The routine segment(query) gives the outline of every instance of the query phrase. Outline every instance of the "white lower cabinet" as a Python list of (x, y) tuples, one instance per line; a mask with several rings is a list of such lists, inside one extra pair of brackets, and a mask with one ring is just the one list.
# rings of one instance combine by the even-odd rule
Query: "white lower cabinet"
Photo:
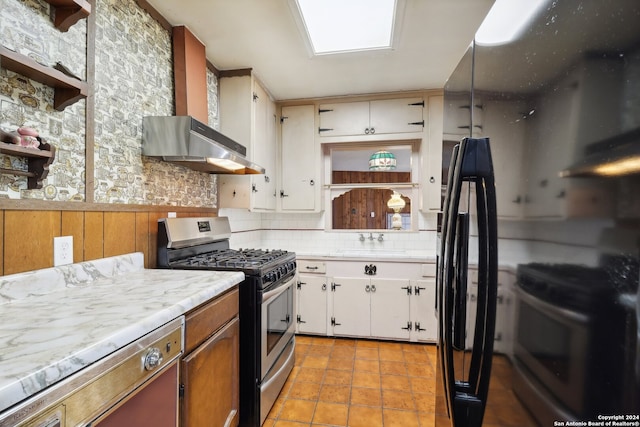
[(427, 278), (415, 281), (413, 288), (413, 295), (411, 298), (411, 305), (410, 310), (413, 329), (413, 335), (417, 341), (424, 341), (435, 342), (437, 338), (437, 321), (435, 309), (436, 297), (435, 293), (436, 287), (436, 279), (435, 278)]
[(409, 310), (409, 292), (411, 285), (409, 280), (395, 279), (378, 279), (335, 277), (332, 282), (333, 304), (333, 315), (331, 320), (334, 335), (340, 335), (398, 339), (408, 340), (410, 336), (411, 324)]
[(298, 279), (297, 290), (298, 295), (297, 302), (297, 313), (296, 317), (297, 325), (297, 332), (303, 333), (327, 335), (327, 296), (328, 282), (327, 277), (322, 275), (300, 274)]
[[(299, 280), (297, 290), (297, 333), (359, 337), (412, 341), (436, 342), (435, 293), (435, 265), (403, 262), (375, 262), (308, 260), (298, 259)], [(375, 274), (371, 274), (371, 266), (375, 267)]]
[[(498, 282), (495, 329), (494, 340), (494, 351), (503, 354), (512, 355), (513, 351), (513, 314), (514, 302), (512, 287), (515, 280), (514, 276), (509, 272), (503, 271), (499, 271), (498, 276)], [(478, 292), (477, 271), (471, 269), (470, 274), (469, 287), (467, 293), (467, 317), (466, 321), (467, 333), (465, 340), (465, 347), (470, 350), (473, 346), (475, 322), (477, 311), (477, 296)]]

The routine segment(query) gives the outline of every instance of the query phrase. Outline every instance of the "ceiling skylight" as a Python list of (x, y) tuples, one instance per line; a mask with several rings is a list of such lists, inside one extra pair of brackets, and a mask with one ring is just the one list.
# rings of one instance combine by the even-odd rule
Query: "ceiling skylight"
[(391, 48), (396, 8), (396, 0), (295, 0), (302, 17), (303, 23), (315, 55), (353, 51)]
[(512, 42), (520, 37), (543, 7), (547, 2), (547, 0), (496, 0), (474, 37), (477, 44), (488, 46), (506, 44)]

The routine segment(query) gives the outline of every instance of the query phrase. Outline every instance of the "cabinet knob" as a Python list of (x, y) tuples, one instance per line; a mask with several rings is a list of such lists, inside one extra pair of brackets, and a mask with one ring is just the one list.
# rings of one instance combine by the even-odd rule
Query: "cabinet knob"
[(159, 348), (154, 347), (149, 349), (145, 355), (143, 362), (144, 362), (144, 367), (146, 371), (151, 371), (160, 366), (163, 360), (163, 356)]
[(368, 292), (370, 292), (370, 286), (368, 285), (365, 286), (365, 291)]
[(372, 285), (371, 288), (371, 292), (375, 293), (376, 292), (376, 288), (375, 285)]
[(323, 284), (321, 289), (324, 291), (326, 291), (327, 287), (327, 285), (325, 284)]

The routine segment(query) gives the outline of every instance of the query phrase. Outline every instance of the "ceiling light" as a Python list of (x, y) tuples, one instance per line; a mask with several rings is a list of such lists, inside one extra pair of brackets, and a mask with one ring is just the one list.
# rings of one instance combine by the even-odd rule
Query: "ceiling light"
[(487, 15), (476, 33), (475, 38), (476, 43), (480, 45), (500, 45), (509, 43), (520, 37), (524, 31), (548, 0), (496, 0), (494, 4)]
[(300, 14), (314, 54), (324, 54), (352, 51), (391, 48), (396, 8), (396, 0), (296, 0), (297, 8)]

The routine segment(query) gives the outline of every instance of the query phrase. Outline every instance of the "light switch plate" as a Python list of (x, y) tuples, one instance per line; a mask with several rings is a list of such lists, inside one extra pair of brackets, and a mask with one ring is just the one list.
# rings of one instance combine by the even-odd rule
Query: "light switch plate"
[(54, 237), (54, 266), (64, 265), (73, 263), (73, 236), (64, 236), (60, 237)]

